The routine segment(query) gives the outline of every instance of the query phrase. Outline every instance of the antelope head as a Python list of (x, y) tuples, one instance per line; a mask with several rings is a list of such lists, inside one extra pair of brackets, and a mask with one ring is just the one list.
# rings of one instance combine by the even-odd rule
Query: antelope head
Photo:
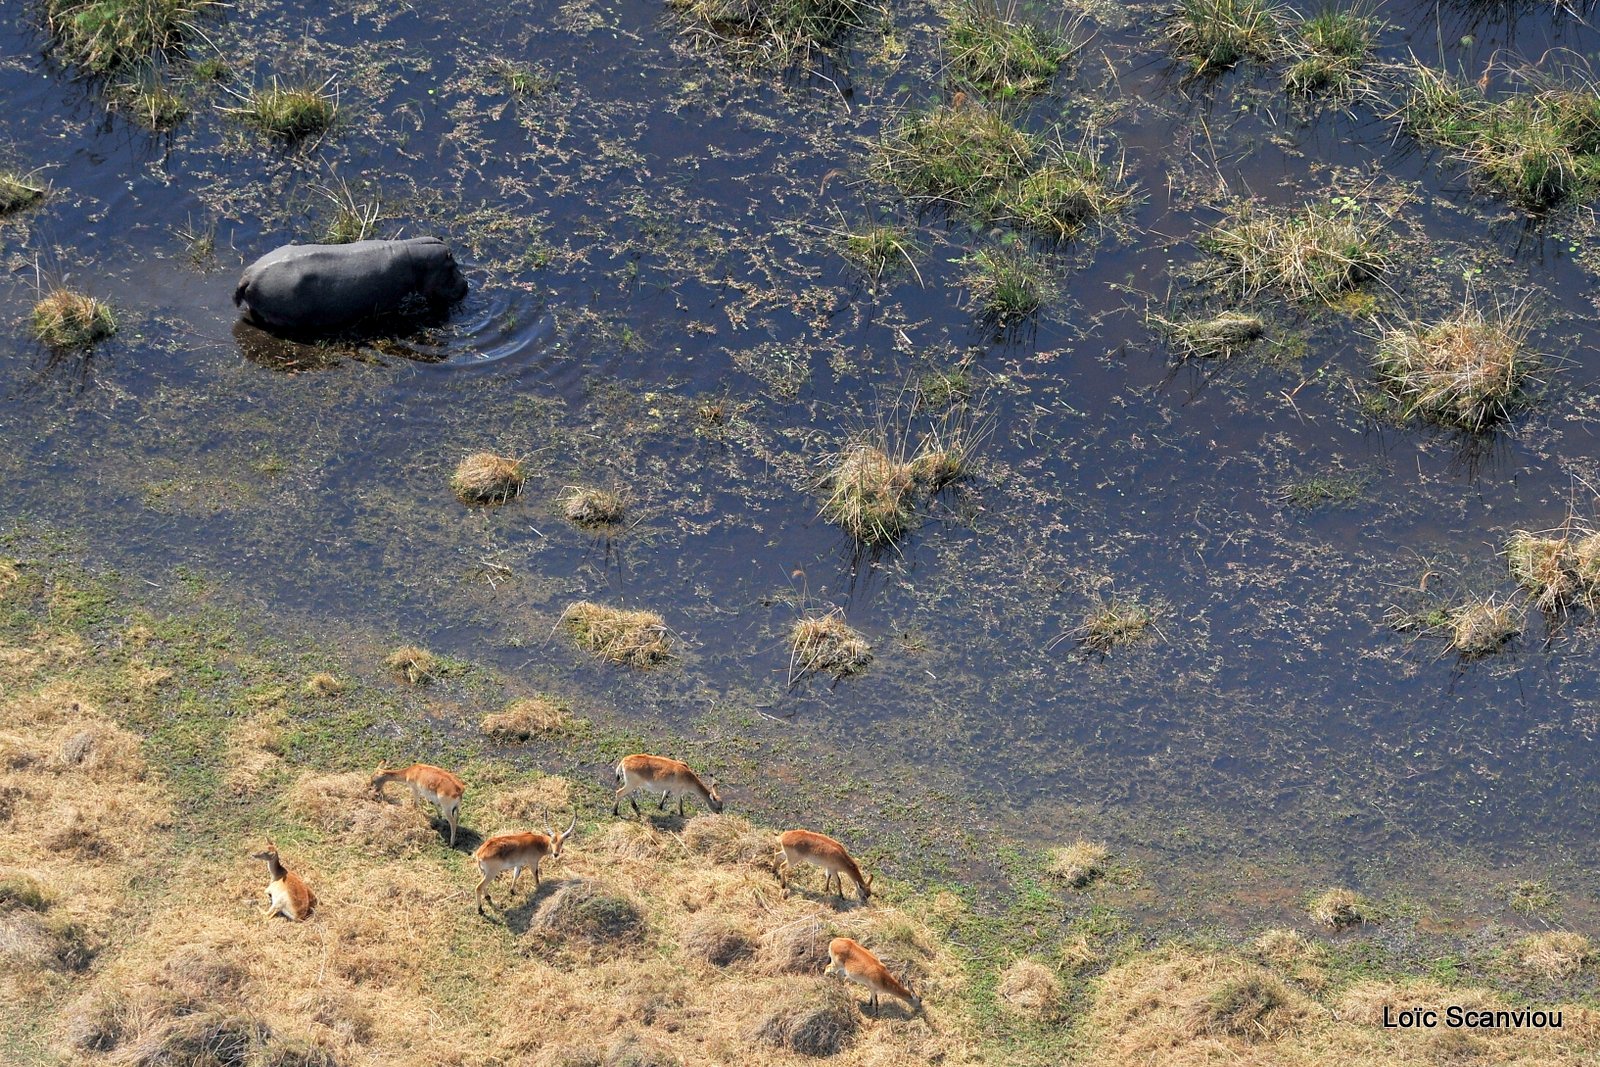
[(713, 777), (707, 784), (707, 799), (709, 807), (713, 813), (721, 813), (723, 809), (723, 801), (718, 791), (718, 781)]
[(372, 777), (370, 785), (375, 795), (381, 795), (383, 787), (394, 775), (393, 770), (380, 764)]
[(251, 858), (272, 862), (278, 860), (279, 854), (275, 845), (270, 839), (266, 839), (266, 848), (264, 851), (252, 854)]
[(558, 833), (547, 825), (547, 831), (550, 841), (550, 857), (559, 857), (565, 842), (571, 837), (575, 827), (576, 817), (575, 812), (567, 830)]

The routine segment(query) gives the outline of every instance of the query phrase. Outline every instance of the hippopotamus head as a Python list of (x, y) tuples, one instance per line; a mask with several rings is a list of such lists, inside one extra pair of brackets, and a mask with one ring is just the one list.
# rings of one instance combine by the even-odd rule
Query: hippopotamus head
[(468, 282), (460, 270), (452, 253), (442, 240), (435, 238), (418, 238), (408, 243), (417, 269), (417, 292), (433, 306), (449, 306), (465, 297), (469, 289)]

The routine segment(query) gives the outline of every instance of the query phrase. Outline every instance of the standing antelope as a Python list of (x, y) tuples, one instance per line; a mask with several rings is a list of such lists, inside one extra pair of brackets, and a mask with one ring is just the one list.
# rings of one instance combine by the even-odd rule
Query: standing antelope
[(715, 813), (722, 812), (723, 804), (714, 778), (709, 786), (684, 762), (654, 755), (636, 754), (624, 757), (615, 768), (617, 787), (612, 814), (617, 815), (620, 801), (626, 795), (636, 814), (642, 814), (633, 795), (641, 791), (662, 794), (657, 810), (664, 810), (667, 799), (677, 794), (679, 817), (684, 814), (684, 797), (696, 796)]
[(539, 866), (544, 857), (560, 857), (564, 844), (572, 835), (576, 819), (575, 813), (567, 830), (559, 833), (547, 826), (547, 833), (528, 832), (491, 836), (472, 853), (482, 875), (475, 892), (479, 914), (483, 914), (483, 904), (486, 899), (492, 905), (487, 889), (490, 882), (508, 869), (514, 873), (510, 889), (513, 894), (523, 868), (532, 868), (537, 892), (540, 882)]
[(252, 858), (266, 861), (269, 868), (270, 879), (267, 889), (270, 904), (262, 916), (268, 919), (279, 913), (292, 921), (303, 921), (308, 918), (318, 902), (316, 895), (302, 878), (287, 869), (282, 863), (276, 845), (268, 838), (265, 851), (253, 854)]
[(834, 976), (859, 984), (871, 992), (869, 1003), (875, 1015), (880, 1011), (879, 994), (897, 997), (906, 1003), (913, 1015), (921, 1010), (921, 1000), (893, 976), (879, 959), (852, 938), (838, 937), (831, 940), (828, 949), (830, 963), (824, 972), (826, 976)]
[(392, 781), (402, 781), (408, 784), (417, 803), (425, 801), (433, 803), (448, 824), (450, 832), (449, 843), (452, 848), (455, 843), (460, 804), (465, 790), (465, 782), (453, 773), (432, 765), (417, 763), (402, 769), (378, 768), (371, 781), (374, 792), (381, 796), (385, 785)]
[(858, 865), (839, 842), (825, 835), (811, 831), (798, 829), (784, 832), (777, 839), (780, 850), (777, 872), (782, 885), (787, 889), (789, 877), (793, 867), (803, 863), (815, 864), (826, 872), (824, 892), (831, 883), (837, 883), (839, 897), (843, 898), (842, 876), (848, 875), (856, 886), (864, 903), (870, 896), (871, 877), (864, 878)]

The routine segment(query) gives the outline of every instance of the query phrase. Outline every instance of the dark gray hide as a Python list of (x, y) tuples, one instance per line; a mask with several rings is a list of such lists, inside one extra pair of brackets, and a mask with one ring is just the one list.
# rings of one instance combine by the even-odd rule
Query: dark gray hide
[(263, 256), (244, 270), (233, 298), (246, 320), (271, 330), (295, 334), (339, 332), (364, 322), (425, 310), (439, 312), (464, 297), (469, 287), (447, 246), (438, 238), (426, 237), (400, 241), (373, 240), (333, 245), (285, 245)]

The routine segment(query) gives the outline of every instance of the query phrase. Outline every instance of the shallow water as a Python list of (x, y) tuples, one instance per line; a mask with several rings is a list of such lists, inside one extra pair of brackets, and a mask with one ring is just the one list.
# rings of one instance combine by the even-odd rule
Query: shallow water
[[(1157, 44), (1158, 9), (1102, 10), (1093, 41), (1028, 116), (1073, 140), (1094, 123), (1142, 195), (1120, 223), (1055, 252), (1061, 294), (1035, 325), (998, 336), (968, 309), (956, 260), (1003, 233), (908, 207), (866, 177), (870, 144), (902, 108), (941, 96), (936, 17), (925, 5), (898, 8), (893, 48), (871, 33), (821, 76), (763, 76), (687, 44), (660, 5), (630, 0), (390, 10), (386, 4), (248, 5), (207, 29), (241, 79), (336, 76), (344, 118), (335, 133), (296, 150), (268, 146), (223, 115), (225, 87), (191, 90), (192, 117), (167, 137), (108, 114), (96, 87), (51, 62), (31, 4), (6, 0), (0, 33), (0, 149), (53, 186), (44, 206), (0, 223), (5, 255), (0, 471), (12, 515), (82, 532), (113, 565), (163, 585), (182, 564), (287, 626), (354, 627), (493, 662), (517, 677), (683, 731), (738, 732), (811, 768), (839, 758), (872, 779), (973, 797), (991, 824), (1043, 838), (1083, 826), (1186, 866), (1199, 854), (1288, 857), (1348, 877), (1376, 864), (1393, 876), (1487, 857), (1540, 870), (1594, 855), (1600, 783), (1591, 755), (1600, 715), (1595, 626), (1579, 617), (1549, 635), (1537, 615), (1511, 651), (1469, 664), (1385, 624), (1430, 568), (1437, 590), (1511, 591), (1494, 555), (1507, 532), (1596, 513), (1595, 256), (1578, 212), (1531, 224), (1397, 133), (1379, 101), (1321, 110), (1288, 103), (1273, 70), (1241, 69), (1208, 84), (1186, 82)], [(1381, 313), (1439, 312), (1474, 285), (1536, 293), (1539, 344), (1559, 362), (1548, 397), (1505, 429), (1481, 440), (1369, 420), (1359, 408), (1372, 327), (1344, 312), (1308, 316), (1267, 295), (1273, 357), (1181, 366), (1144, 317), (1172, 297), (1217, 307), (1186, 281), (1199, 237), (1233, 195), (1286, 205), (1332, 193), (1392, 215), (1399, 263), (1377, 291)], [(456, 243), (475, 289), (445, 329), (405, 347), (336, 352), (288, 348), (235, 326), (230, 294), (240, 265), (283, 241), (317, 236), (338, 182), (382, 203), (381, 236), (441, 233)], [(908, 382), (968, 357), (986, 436), (975, 477), (942, 495), (899, 548), (864, 558), (818, 517), (814, 479), (828, 451), (863, 429), (914, 442), (929, 416), (910, 410)], [(1594, 57), (1600, 37), (1581, 16), (1551, 5), (1388, 5), (1383, 61), (1415, 54), (1478, 75), (1505, 54)], [(550, 632), (564, 604), (585, 596), (661, 610), (682, 640), (682, 665), (644, 677), (590, 664)], [(861, 678), (787, 687), (784, 631), (802, 608), (837, 605), (875, 642), (879, 658)], [(88, 357), (54, 357), (23, 337), (39, 276), (67, 279), (115, 302), (124, 329)], [(873, 218), (916, 220), (924, 253), (875, 291), (838, 254), (830, 232)], [(481, 446), (530, 457), (537, 473), (520, 500), (493, 512), (463, 510), (445, 485), (455, 460)], [(1099, 595), (1156, 602), (1160, 638), (1096, 659), (1064, 639)], [(604, 538), (572, 529), (553, 509), (563, 486), (625, 485), (634, 503), (629, 526)], [(1284, 483), (1333, 468), (1368, 472), (1373, 482), (1355, 506), (1296, 510), (1280, 500)], [(486, 62), (493, 55), (536, 66), (557, 83), (531, 99), (510, 99)], [(183, 233), (214, 232), (215, 259), (193, 263)], [(698, 409), (716, 400), (727, 418), (707, 427)]]

